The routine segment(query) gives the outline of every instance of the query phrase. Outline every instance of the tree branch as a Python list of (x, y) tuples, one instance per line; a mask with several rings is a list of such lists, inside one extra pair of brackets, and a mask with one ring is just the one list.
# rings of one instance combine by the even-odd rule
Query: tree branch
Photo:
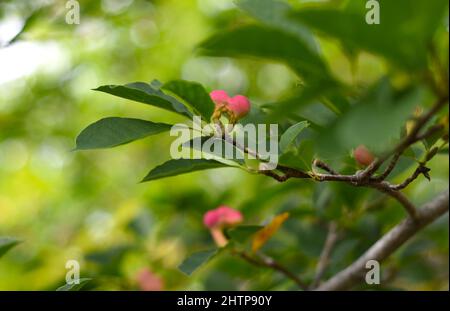
[(334, 221), (329, 224), (328, 232), (321, 254), (317, 265), (315, 277), (313, 282), (311, 283), (310, 288), (312, 289), (316, 288), (322, 278), (329, 263), (330, 257), (333, 249), (338, 239), (337, 225)]
[(403, 245), (407, 241), (423, 228), (444, 214), (448, 212), (449, 208), (449, 193), (448, 189), (432, 201), (427, 204), (418, 210), (417, 221), (409, 217), (405, 220), (396, 226), (381, 238), (360, 257), (352, 264), (318, 287), (317, 290), (344, 290), (352, 288), (355, 285), (363, 282), (365, 272), (366, 272), (365, 264), (370, 260), (375, 260), (381, 262)]
[(246, 261), (251, 264), (257, 266), (269, 268), (277, 271), (284, 275), (288, 278), (294, 281), (300, 288), (304, 290), (308, 290), (308, 286), (296, 275), (270, 257), (264, 256), (265, 257), (260, 256), (256, 259), (245, 252), (241, 252), (235, 251), (233, 253), (239, 256)]

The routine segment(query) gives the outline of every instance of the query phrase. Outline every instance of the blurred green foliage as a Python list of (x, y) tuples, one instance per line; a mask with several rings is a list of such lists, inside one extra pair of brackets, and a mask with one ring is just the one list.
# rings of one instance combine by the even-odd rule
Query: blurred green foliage
[[(65, 261), (72, 259), (80, 261), (82, 278), (93, 278), (84, 288), (99, 290), (138, 289), (138, 273), (146, 268), (162, 280), (166, 290), (273, 290), (296, 289), (295, 284), (272, 270), (255, 267), (223, 251), (189, 277), (176, 268), (192, 252), (213, 248), (214, 244), (202, 222), (203, 212), (225, 203), (242, 211), (247, 225), (262, 225), (280, 212), (289, 212), (291, 216), (273, 238), (264, 246), (263, 251), (310, 281), (326, 236), (327, 221), (336, 220), (345, 233), (334, 251), (325, 277), (330, 277), (353, 261), (384, 233), (404, 217), (404, 211), (397, 203), (373, 191), (342, 184), (295, 180), (279, 184), (267, 177), (248, 174), (238, 169), (214, 169), (138, 184), (150, 169), (168, 160), (171, 137), (166, 132), (112, 150), (73, 152), (76, 137), (83, 128), (99, 119), (112, 116), (141, 119), (172, 124), (184, 120), (182, 115), (90, 90), (103, 85), (122, 85), (135, 81), (151, 82), (155, 78), (163, 82), (182, 79), (200, 82), (207, 90), (218, 89), (249, 95), (254, 106), (263, 109), (285, 129), (297, 122), (307, 120), (311, 126), (300, 133), (294, 152), (283, 159), (287, 163), (307, 169), (313, 156), (318, 154), (344, 172), (354, 172), (358, 167), (350, 155), (351, 149), (363, 142), (378, 152), (398, 140), (403, 124), (415, 109), (426, 109), (434, 102), (433, 87), (446, 89), (447, 85), (429, 86), (424, 78), (428, 70), (438, 78), (441, 67), (448, 68), (448, 7), (444, 1), (381, 1), (382, 21), (379, 28), (364, 24), (364, 1), (288, 1), (293, 10), (285, 3), (245, 0), (234, 3), (228, 0), (120, 0), (80, 1), (81, 25), (65, 24), (66, 7), (62, 1), (4, 1), (0, 2), (0, 25), (17, 23), (16, 32), (0, 44), (0, 59), (8, 60), (18, 68), (11, 69), (4, 60), (0, 73), (0, 236), (14, 236), (22, 241), (0, 259), (0, 290), (54, 290), (65, 284)], [(383, 284), (369, 289), (448, 289), (448, 220), (447, 215), (419, 234), (383, 264)], [(418, 205), (427, 202), (448, 186), (448, 153), (441, 153), (429, 162), (432, 179), (419, 178), (404, 192)], [(401, 182), (415, 169), (414, 158), (404, 156), (393, 175), (393, 182)], [(421, 145), (410, 152), (418, 158), (426, 148)], [(205, 105), (200, 111), (206, 115), (211, 113)], [(181, 86), (172, 84), (170, 89), (179, 91)]]

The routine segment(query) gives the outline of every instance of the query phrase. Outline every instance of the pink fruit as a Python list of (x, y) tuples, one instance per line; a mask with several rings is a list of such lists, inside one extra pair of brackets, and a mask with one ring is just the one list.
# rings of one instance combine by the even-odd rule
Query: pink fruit
[(139, 288), (144, 291), (159, 291), (163, 290), (164, 286), (164, 284), (163, 280), (147, 268), (144, 268), (138, 272), (136, 278)]
[(213, 210), (206, 212), (203, 219), (205, 226), (209, 228), (212, 236), (216, 244), (220, 247), (224, 247), (228, 242), (228, 241), (223, 232), (223, 227), (231, 227), (243, 221), (243, 217), (241, 212), (227, 206), (222, 205), (217, 208)]
[(235, 225), (243, 221), (243, 217), (241, 212), (232, 208), (223, 205), (215, 209), (209, 211), (205, 214), (203, 219), (205, 226), (209, 228), (218, 227), (227, 227)]
[(354, 157), (357, 162), (361, 165), (363, 166), (367, 166), (371, 164), (374, 161), (374, 157), (372, 153), (363, 145), (359, 145), (353, 152)]
[(227, 105), (228, 103), (229, 97), (226, 91), (222, 90), (212, 90), (214, 91), (210, 92), (210, 96), (212, 100), (215, 104), (216, 106)]
[(245, 96), (241, 95), (236, 95), (228, 100), (228, 107), (234, 115), (236, 119), (239, 119), (245, 116), (249, 113), (251, 106), (249, 99)]

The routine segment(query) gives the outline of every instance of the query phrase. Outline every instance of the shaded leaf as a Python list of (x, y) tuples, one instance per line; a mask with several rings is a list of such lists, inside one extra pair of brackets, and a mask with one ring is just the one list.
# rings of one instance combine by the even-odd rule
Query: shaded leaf
[(289, 20), (287, 15), (291, 10), (290, 5), (284, 2), (272, 0), (238, 0), (236, 4), (239, 8), (259, 21), (269, 26), (275, 27), (297, 36), (300, 40), (304, 41), (311, 50), (317, 51), (317, 45), (313, 37), (308, 28), (298, 23)]
[[(330, 79), (328, 73), (328, 69), (320, 57), (308, 47), (306, 43), (302, 41), (296, 36), (278, 29), (256, 25), (248, 25), (242, 27), (227, 31), (217, 34), (203, 42), (200, 46), (201, 52), (206, 55), (223, 56), (246, 56), (263, 58), (283, 62), (289, 66), (300, 75), (307, 79), (320, 80)], [(276, 44), (270, 43), (271, 42), (276, 42)]]
[(81, 132), (77, 138), (76, 143), (76, 149), (81, 150), (89, 149), (106, 148), (112, 147), (128, 143), (148, 136), (171, 130), (172, 125), (162, 123), (158, 123), (137, 119), (113, 117), (108, 117), (100, 120), (90, 125)]
[(408, 69), (415, 69), (426, 66), (427, 49), (434, 33), (439, 24), (443, 24), (444, 17), (447, 11), (448, 0), (422, 1), (397, 0), (395, 1), (383, 1), (380, 5), (380, 24), (372, 25), (366, 23), (365, 16), (368, 11), (364, 1), (351, 1), (349, 5), (342, 10), (322, 7), (302, 9), (292, 14), (293, 18), (299, 22), (314, 28), (326, 34), (337, 38), (350, 50), (356, 49), (369, 51), (382, 56)]
[(174, 159), (166, 162), (156, 167), (148, 173), (148, 175), (141, 181), (144, 182), (164, 178), (201, 170), (211, 169), (225, 167), (229, 166), (215, 160), (197, 159), (180, 159), (174, 160)]
[(393, 89), (390, 83), (387, 79), (382, 79), (373, 87), (355, 104), (354, 108), (339, 116), (334, 123), (327, 128), (322, 130), (318, 139), (320, 155), (324, 158), (337, 157), (342, 154), (346, 154), (350, 149), (362, 144), (375, 153), (384, 152), (387, 145), (400, 138), (400, 130), (406, 121), (411, 115), (414, 107), (421, 103), (422, 95), (421, 89), (407, 89), (399, 91)]
[(234, 241), (241, 243), (245, 243), (246, 242), (257, 232), (263, 228), (263, 226), (253, 225), (244, 225), (242, 226), (238, 226), (230, 229), (226, 231), (227, 235)]
[(290, 127), (281, 135), (280, 139), (280, 143), (279, 147), (281, 152), (284, 153), (286, 152), (298, 136), (303, 130), (304, 129), (310, 125), (307, 121), (302, 121), (295, 124)]
[(178, 267), (178, 269), (184, 273), (189, 276), (198, 268), (202, 265), (206, 263), (210, 260), (218, 253), (218, 249), (210, 249), (212, 250), (207, 250), (196, 252), (192, 254), (183, 261)]

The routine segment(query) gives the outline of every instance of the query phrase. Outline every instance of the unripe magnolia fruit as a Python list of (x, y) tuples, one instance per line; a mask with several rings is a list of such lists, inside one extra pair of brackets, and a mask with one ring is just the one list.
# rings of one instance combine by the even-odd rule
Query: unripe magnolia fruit
[(219, 247), (224, 247), (228, 242), (228, 241), (223, 232), (223, 227), (230, 227), (242, 222), (243, 218), (242, 214), (238, 211), (227, 206), (220, 206), (213, 210), (208, 211), (204, 216), (203, 221), (206, 227), (208, 227), (215, 242)]
[(359, 145), (353, 152), (354, 157), (357, 162), (361, 165), (363, 166), (367, 166), (371, 164), (374, 161), (374, 157), (372, 153), (363, 145)]
[(217, 227), (226, 227), (233, 226), (243, 221), (243, 215), (239, 211), (224, 205), (222, 205), (215, 209), (206, 212), (204, 216), (203, 221), (206, 227), (210, 228)]
[(222, 90), (215, 90), (209, 93), (212, 100), (216, 105), (216, 106), (223, 105), (227, 105), (228, 103), (229, 97), (226, 91)]
[(231, 118), (232, 123), (237, 120), (242, 118), (248, 114), (250, 110), (251, 106), (249, 99), (245, 96), (241, 95), (237, 95), (233, 97), (229, 97), (226, 91), (222, 90), (215, 90), (210, 93), (210, 96), (216, 107), (215, 114), (217, 118), (220, 118), (220, 113), (224, 112), (228, 113)]
[(228, 100), (228, 108), (233, 112), (236, 119), (239, 119), (245, 116), (249, 113), (250, 109), (250, 102), (246, 96), (240, 95), (236, 95)]

